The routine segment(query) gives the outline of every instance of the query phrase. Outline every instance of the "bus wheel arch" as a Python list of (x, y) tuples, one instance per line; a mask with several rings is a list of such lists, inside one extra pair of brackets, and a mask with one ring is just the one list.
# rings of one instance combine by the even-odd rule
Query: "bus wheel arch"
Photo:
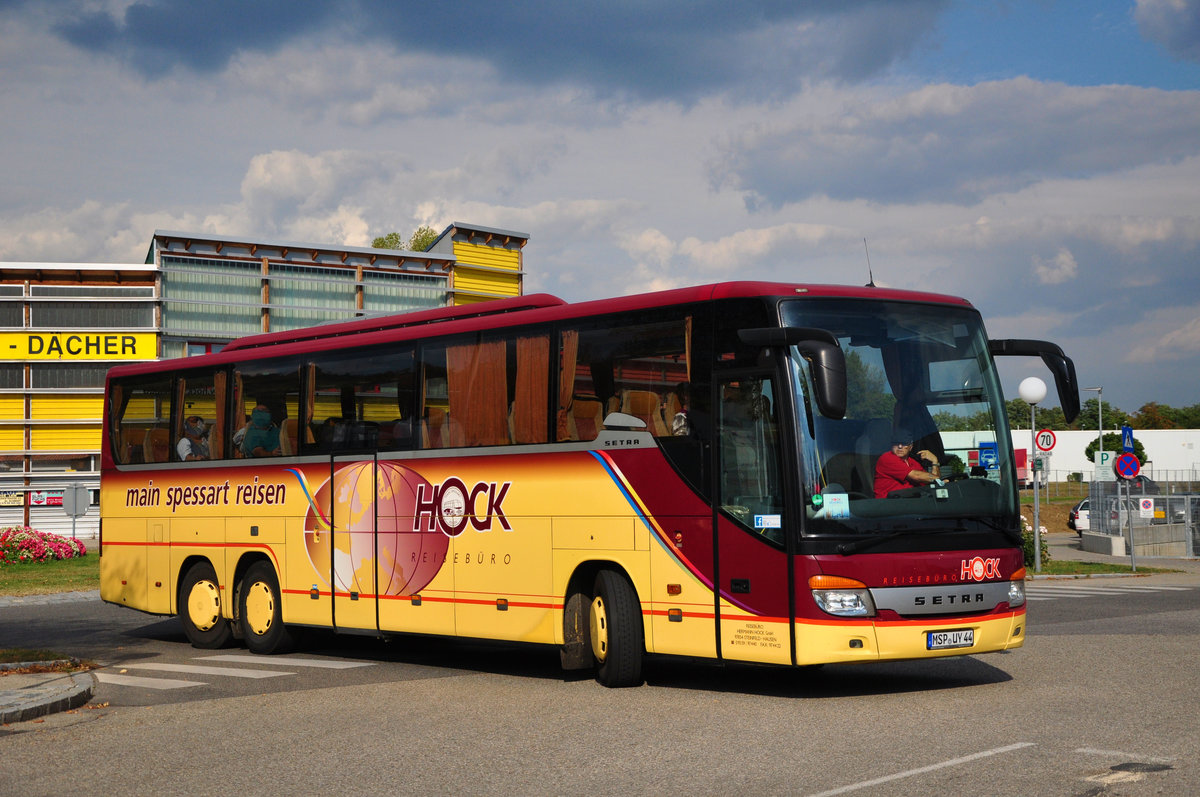
[(590, 605), (592, 601), (596, 575), (607, 563), (594, 561), (580, 563), (570, 578), (565, 595), (563, 617), (563, 644), (560, 650), (561, 663), (564, 670), (570, 671), (592, 669), (596, 664), (588, 637)]
[(641, 606), (636, 590), (625, 571), (617, 565), (604, 562), (587, 562), (578, 567), (569, 582), (564, 608), (564, 643), (561, 653), (564, 669), (584, 669), (595, 666), (597, 680), (605, 686), (620, 687), (640, 685), (642, 663), (645, 645)]
[(210, 561), (202, 557), (191, 557), (183, 563), (180, 571), (182, 575), (178, 583), (177, 602), (177, 613), (186, 635), (193, 646), (200, 649), (216, 649), (226, 646), (234, 636), (233, 625), (223, 610), (222, 592), (215, 570)]
[(293, 632), (282, 622), (282, 594), (278, 576), (272, 563), (264, 557), (256, 557), (239, 563), (239, 574), (237, 592), (237, 621), (241, 631), (241, 637), (250, 651), (257, 654), (269, 654), (286, 652), (294, 646)]

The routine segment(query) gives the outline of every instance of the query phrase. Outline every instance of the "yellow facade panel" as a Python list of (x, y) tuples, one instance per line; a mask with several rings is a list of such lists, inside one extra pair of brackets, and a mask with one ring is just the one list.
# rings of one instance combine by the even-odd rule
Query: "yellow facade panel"
[(499, 248), (491, 246), (461, 242), (455, 242), (453, 246), (453, 253), (456, 260), (461, 264), (474, 265), (518, 271), (521, 265), (520, 251)]
[(520, 281), (518, 275), (486, 271), (482, 271), (465, 268), (460, 265), (454, 269), (454, 290), (488, 294), (495, 296), (520, 296)]
[(103, 412), (103, 397), (98, 395), (36, 395), (31, 399), (30, 418), (34, 420), (73, 420), (100, 419)]
[(20, 395), (0, 395), (0, 419), (16, 420), (25, 418), (24, 397)]
[(490, 300), (495, 297), (487, 297), (468, 294), (456, 294), (454, 301), (456, 306), (461, 306), (485, 302)]
[(100, 424), (93, 426), (61, 426), (49, 425), (32, 427), (30, 449), (37, 451), (60, 450), (69, 451), (99, 450), (101, 443), (101, 433)]
[(11, 451), (19, 451), (25, 449), (24, 440), (24, 429), (21, 427), (0, 427), (0, 450)]

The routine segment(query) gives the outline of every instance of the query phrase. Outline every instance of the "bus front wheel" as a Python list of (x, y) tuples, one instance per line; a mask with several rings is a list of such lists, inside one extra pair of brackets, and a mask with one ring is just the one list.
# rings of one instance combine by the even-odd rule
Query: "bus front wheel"
[(243, 638), (249, 651), (258, 654), (285, 653), (292, 645), (292, 635), (282, 621), (280, 586), (273, 567), (265, 560), (254, 564), (247, 570), (238, 593), (239, 609), (238, 616)]
[(198, 562), (188, 569), (180, 586), (180, 599), (178, 603), (178, 614), (186, 635), (193, 646), (202, 649), (216, 649), (226, 646), (232, 637), (232, 627), (230, 621), (221, 615), (221, 600), (220, 589), (215, 571), (208, 562)]
[(621, 575), (611, 570), (603, 570), (597, 574), (589, 616), (589, 637), (593, 654), (598, 665), (597, 680), (607, 687), (625, 687), (640, 685), (643, 647), (642, 616), (637, 596), (631, 584)]

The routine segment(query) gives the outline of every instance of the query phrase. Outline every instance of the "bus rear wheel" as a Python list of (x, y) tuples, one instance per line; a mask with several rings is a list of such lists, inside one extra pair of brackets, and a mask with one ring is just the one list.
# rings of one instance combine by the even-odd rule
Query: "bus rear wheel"
[(216, 649), (226, 646), (232, 637), (232, 624), (221, 613), (221, 602), (220, 589), (215, 571), (208, 562), (198, 562), (190, 567), (181, 581), (178, 605), (178, 614), (186, 635), (193, 646), (202, 649)]
[(589, 614), (589, 638), (593, 654), (598, 665), (597, 680), (607, 687), (623, 687), (640, 685), (643, 650), (642, 616), (637, 596), (631, 584), (621, 575), (611, 570), (602, 570), (597, 574)]
[(239, 609), (238, 616), (243, 638), (249, 651), (258, 654), (284, 653), (292, 647), (293, 639), (291, 632), (282, 622), (281, 593), (277, 577), (272, 566), (267, 561), (258, 561), (247, 570), (238, 593)]

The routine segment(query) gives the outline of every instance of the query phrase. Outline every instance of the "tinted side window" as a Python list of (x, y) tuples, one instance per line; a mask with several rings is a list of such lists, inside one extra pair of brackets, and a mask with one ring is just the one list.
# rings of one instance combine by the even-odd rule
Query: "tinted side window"
[(180, 376), (176, 393), (182, 398), (173, 414), (175, 434), (171, 459), (181, 461), (190, 458), (203, 460), (223, 458), (225, 447), (226, 403), (225, 399), (227, 379), (224, 371), (211, 372), (189, 372)]
[(613, 412), (621, 412), (641, 420), (650, 433), (658, 437), (688, 434), (687, 414), (690, 397), (690, 317), (670, 321), (629, 319), (613, 317), (561, 332), (559, 353), (560, 377), (557, 434), (560, 441), (593, 440), (602, 427), (603, 419)]
[(300, 437), (299, 410), (301, 398), (300, 381), (300, 365), (296, 360), (288, 359), (237, 364), (233, 373), (234, 434), (232, 439), (234, 457), (288, 456), (297, 453)]
[(110, 386), (109, 395), (111, 424), (110, 443), (115, 461), (121, 464), (132, 464), (148, 462), (168, 462), (172, 457), (171, 425), (172, 381), (170, 376), (156, 376), (147, 378), (137, 378), (114, 381)]
[(305, 398), (307, 422), (300, 443), (303, 453), (372, 450), (388, 451), (410, 449), (414, 444), (415, 377), (413, 352), (377, 349), (326, 353), (308, 362)]
[(549, 362), (549, 333), (532, 331), (527, 333), (514, 331), (506, 335), (477, 335), (426, 346), (422, 348), (421, 415), (421, 448), (428, 448), (543, 443), (548, 440)]

